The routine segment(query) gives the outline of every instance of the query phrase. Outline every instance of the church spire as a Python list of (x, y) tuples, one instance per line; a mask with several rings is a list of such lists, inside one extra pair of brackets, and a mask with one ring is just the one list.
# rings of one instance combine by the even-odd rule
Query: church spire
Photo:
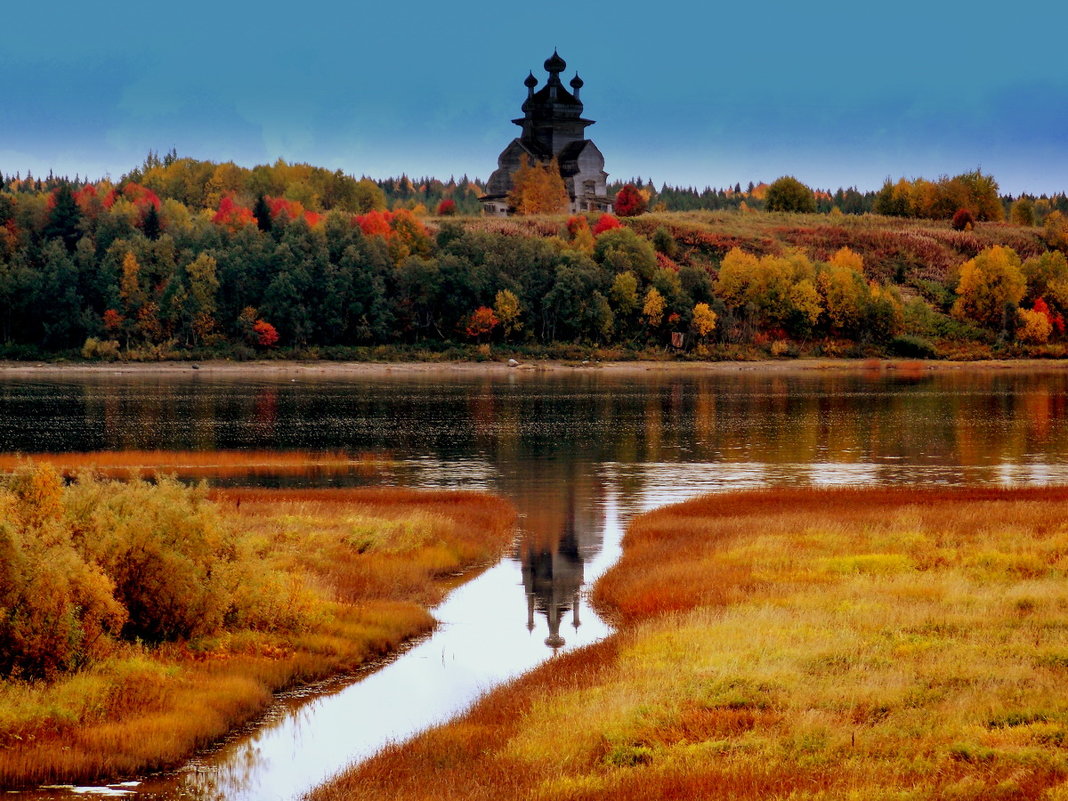
[(528, 88), (528, 99), (533, 95), (534, 89), (538, 83), (537, 78), (534, 77), (531, 70), (527, 77), (524, 81), (524, 85)]
[(570, 86), (572, 87), (574, 96), (576, 100), (580, 100), (580, 91), (584, 84), (584, 83), (576, 71), (575, 77), (570, 82)]
[(554, 47), (553, 55), (543, 63), (546, 71), (550, 73), (550, 79), (558, 76), (566, 67), (566, 63), (559, 55)]

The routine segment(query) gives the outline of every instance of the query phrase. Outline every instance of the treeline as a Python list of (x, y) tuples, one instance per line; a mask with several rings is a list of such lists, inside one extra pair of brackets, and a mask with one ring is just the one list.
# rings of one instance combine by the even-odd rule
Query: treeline
[(259, 197), (281, 198), (311, 213), (321, 213), (336, 209), (360, 214), (372, 210), (404, 208), (420, 214), (442, 212), (441, 203), (448, 201), (448, 213), (476, 215), (482, 210), (478, 198), (485, 192), (484, 182), (466, 177), (444, 181), (430, 177), (413, 180), (404, 175), (377, 181), (305, 164), (290, 164), (280, 159), (273, 164), (245, 168), (230, 162), (219, 163), (180, 157), (173, 151), (163, 156), (150, 152), (142, 165), (122, 176), (117, 182), (93, 181), (77, 176), (73, 179), (56, 177), (36, 178), (29, 174), (0, 175), (0, 190), (16, 194), (40, 194), (52, 192), (64, 183), (77, 190), (92, 184), (103, 198), (112, 190), (122, 192), (127, 185), (134, 184), (148, 189), (160, 200), (172, 199), (194, 210), (206, 208), (217, 210), (224, 199), (230, 198), (235, 204), (251, 208)]
[[(32, 192), (27, 181), (0, 193), (0, 342), (7, 356), (35, 357), (43, 353), (78, 352), (88, 358), (158, 359), (185, 352), (246, 358), (280, 347), (290, 352), (344, 356), (350, 348), (381, 345), (439, 349), (458, 344), (544, 347), (564, 343), (632, 349), (671, 347), (704, 355), (740, 358), (739, 347), (776, 348), (780, 356), (814, 343), (826, 353), (841, 353), (834, 341), (935, 354), (937, 347), (896, 342), (901, 336), (1007, 345), (1056, 343), (1062, 336), (1057, 320), (1068, 308), (1063, 258), (1057, 251), (1068, 249), (1068, 226), (1061, 211), (1047, 211), (1042, 227), (953, 232), (944, 223), (928, 232), (880, 227), (879, 219), (832, 225), (834, 214), (797, 228), (754, 229), (764, 215), (743, 213), (709, 224), (644, 213), (625, 226), (613, 215), (470, 220), (426, 215), (403, 206), (387, 210), (387, 193), (371, 181), (284, 162), (247, 169), (154, 155), (118, 184), (48, 181)], [(1002, 244), (1013, 247), (997, 257), (1025, 275), (1025, 291), (998, 299), (993, 310), (964, 302), (963, 265)], [(1019, 309), (1045, 315), (1050, 329), (1026, 323)], [(1031, 274), (1047, 275), (1035, 291)]]
[[(997, 182), (991, 177), (976, 171), (933, 181), (922, 178), (909, 180), (902, 178), (895, 182), (888, 178), (880, 190), (860, 192), (856, 187), (812, 190), (815, 212), (857, 215), (872, 213), (892, 216), (950, 220), (959, 209), (969, 209), (976, 219), (983, 221), (1011, 220), (1019, 225), (1043, 225), (1046, 215), (1055, 210), (1068, 215), (1068, 194), (1011, 196), (1000, 194)], [(744, 188), (740, 183), (724, 188), (702, 188), (662, 185), (658, 190), (652, 180), (639, 177), (609, 184), (609, 194), (614, 196), (627, 185), (639, 188), (650, 210), (673, 211), (766, 210), (768, 184), (749, 182)]]
[[(484, 180), (465, 176), (444, 181), (433, 177), (410, 178), (406, 175), (381, 179), (362, 178), (306, 164), (290, 164), (281, 159), (272, 164), (246, 168), (230, 162), (220, 163), (180, 157), (173, 151), (162, 156), (150, 151), (143, 164), (123, 176), (115, 183), (66, 178), (0, 175), (0, 190), (15, 193), (41, 194), (55, 190), (63, 182), (79, 188), (92, 183), (97, 187), (120, 188), (132, 183), (147, 187), (161, 199), (174, 199), (192, 209), (217, 208), (224, 198), (232, 198), (237, 204), (251, 208), (260, 196), (282, 198), (315, 215), (335, 209), (359, 214), (376, 209), (406, 209), (417, 214), (478, 216), (481, 212), (480, 198), (486, 191)], [(1068, 194), (1008, 196), (1000, 193), (996, 180), (978, 170), (952, 177), (887, 180), (879, 191), (861, 191), (856, 188), (811, 189), (816, 213), (868, 214), (950, 220), (959, 209), (969, 209), (978, 221), (1007, 219), (1022, 225), (1041, 225), (1052, 210), (1068, 215)], [(765, 210), (769, 184), (762, 182), (716, 188), (655, 185), (651, 178), (638, 177), (608, 184), (608, 196), (615, 197), (626, 185), (636, 188), (644, 200), (644, 208), (653, 211)]]

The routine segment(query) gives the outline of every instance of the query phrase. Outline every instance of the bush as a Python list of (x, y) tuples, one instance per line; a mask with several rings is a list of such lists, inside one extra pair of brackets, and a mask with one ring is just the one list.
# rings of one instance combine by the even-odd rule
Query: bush
[(119, 356), (119, 343), (115, 340), (99, 340), (94, 337), (88, 337), (83, 345), (81, 352), (82, 357), (88, 360), (97, 359), (104, 361), (115, 361)]
[(891, 353), (896, 356), (911, 358), (934, 359), (938, 357), (938, 352), (934, 345), (922, 337), (911, 335), (900, 335), (892, 339), (889, 346)]
[(156, 642), (198, 636), (218, 630), (231, 610), (239, 550), (235, 535), (223, 523), (213, 505), (207, 501), (204, 488), (191, 489), (170, 478), (159, 478), (155, 484), (139, 481), (126, 484), (84, 478), (68, 490), (66, 502), (73, 527), (79, 531), (87, 557), (98, 563), (114, 583), (116, 599), (129, 611), (123, 636)]
[(678, 248), (677, 241), (668, 229), (663, 226), (659, 226), (655, 231), (652, 237), (652, 243), (656, 251), (661, 253), (670, 258), (674, 259), (678, 254)]
[(95, 565), (90, 565), (77, 550), (65, 521), (61, 501), (63, 483), (53, 468), (45, 466), (19, 468), (0, 490), (0, 675), (32, 679), (52, 677), (61, 672), (78, 668), (107, 649), (126, 616), (112, 594), (113, 585)]
[(952, 218), (951, 226), (954, 230), (961, 231), (970, 230), (974, 228), (975, 220), (974, 216), (970, 210), (962, 208), (956, 211)]

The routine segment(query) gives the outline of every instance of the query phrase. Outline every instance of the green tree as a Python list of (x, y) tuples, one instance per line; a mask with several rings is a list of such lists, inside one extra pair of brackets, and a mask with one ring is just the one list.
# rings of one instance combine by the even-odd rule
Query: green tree
[(157, 240), (161, 233), (161, 223), (159, 213), (154, 204), (150, 203), (143, 219), (142, 224), (142, 229), (144, 236), (150, 240)]
[(1034, 226), (1035, 222), (1034, 201), (1027, 197), (1021, 197), (1011, 205), (1011, 220), (1014, 224), (1029, 227)]
[(1049, 301), (1053, 301), (1061, 311), (1068, 311), (1068, 259), (1061, 251), (1048, 251), (1029, 258), (1024, 261), (1021, 268), (1026, 280), (1027, 286), (1025, 300), (1032, 304), (1039, 298), (1045, 298)]
[(80, 227), (82, 215), (76, 201), (70, 184), (64, 181), (59, 185), (53, 197), (53, 204), (43, 231), (45, 238), (52, 239), (60, 239), (64, 244), (68, 252), (73, 252), (77, 242), (81, 235)]
[(655, 251), (648, 241), (629, 228), (619, 228), (606, 231), (597, 237), (594, 252), (594, 259), (613, 273), (632, 272), (645, 281), (651, 281), (657, 269), (658, 264)]
[(792, 176), (783, 176), (768, 186), (765, 198), (765, 210), (770, 211), (777, 211), (801, 213), (814, 213), (816, 209), (815, 197), (813, 191), (807, 186)]

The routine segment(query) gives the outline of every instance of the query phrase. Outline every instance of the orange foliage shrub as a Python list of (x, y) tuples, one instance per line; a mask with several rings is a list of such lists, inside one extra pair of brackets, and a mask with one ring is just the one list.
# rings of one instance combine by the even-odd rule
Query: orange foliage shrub
[(623, 227), (621, 222), (612, 214), (606, 213), (601, 215), (593, 227), (592, 231), (595, 237), (607, 231)]

